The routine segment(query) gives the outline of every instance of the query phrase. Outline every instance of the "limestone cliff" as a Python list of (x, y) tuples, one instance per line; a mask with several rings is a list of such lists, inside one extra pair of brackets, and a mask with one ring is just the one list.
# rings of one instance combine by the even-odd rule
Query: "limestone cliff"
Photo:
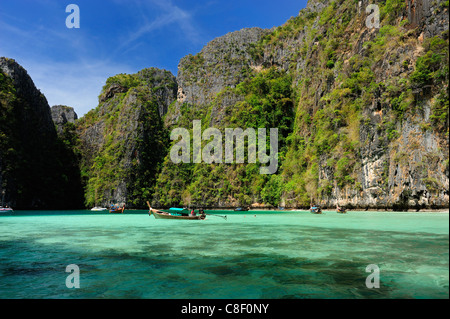
[(56, 125), (57, 131), (60, 135), (63, 132), (64, 128), (64, 126), (68, 123), (74, 124), (78, 117), (73, 108), (71, 107), (66, 106), (62, 105), (56, 105), (51, 107), (51, 114), (53, 123)]
[[(264, 180), (239, 168), (222, 165), (204, 165), (205, 172), (198, 168), (182, 171), (168, 162), (159, 178), (158, 187), (163, 190), (156, 196), (155, 204), (174, 204), (164, 193), (182, 204), (225, 206), (258, 204), (271, 206), (306, 207), (313, 201), (329, 207), (339, 204), (347, 207), (405, 209), (438, 208), (448, 207), (449, 198), (448, 137), (448, 20), (448, 2), (423, 0), (355, 1), (310, 1), (306, 9), (283, 25), (272, 30), (249, 29), (232, 33), (211, 42), (200, 53), (181, 59), (177, 80), (179, 85), (177, 102), (172, 105), (166, 117), (166, 125), (188, 127), (192, 119), (202, 119), (206, 127), (224, 128), (237, 122), (252, 127), (255, 123), (248, 114), (260, 110), (269, 94), (268, 86), (273, 80), (273, 68), (290, 78), (292, 91), (285, 99), (294, 100), (292, 121), (284, 150), (280, 154), (280, 170), (278, 175)], [(366, 21), (372, 12), (365, 12), (368, 4), (377, 4), (380, 14), (380, 28), (368, 28)], [(183, 177), (175, 184), (166, 179), (174, 174)]]
[(0, 192), (3, 204), (7, 204), (16, 209), (34, 209), (75, 208), (80, 207), (81, 198), (79, 173), (73, 164), (71, 151), (57, 136), (47, 100), (36, 87), (24, 68), (12, 59), (0, 58)]
[(85, 187), (85, 200), (88, 207), (96, 205), (105, 206), (112, 204), (124, 203), (129, 207), (146, 207), (145, 201), (150, 199), (153, 192), (154, 182), (159, 166), (167, 151), (168, 136), (163, 124), (161, 117), (167, 110), (168, 106), (176, 99), (177, 89), (175, 78), (170, 72), (153, 68), (143, 70), (133, 75), (122, 74), (108, 79), (99, 97), (99, 106), (76, 122), (76, 133), (79, 139), (77, 148), (81, 155), (81, 166)]
[[(181, 115), (180, 111), (181, 105), (189, 105), (192, 107), (206, 107), (211, 104), (218, 94), (222, 92), (227, 88), (233, 88), (247, 78), (255, 64), (251, 56), (252, 48), (259, 39), (270, 31), (258, 28), (251, 28), (233, 32), (213, 40), (204, 47), (201, 52), (195, 55), (189, 55), (181, 59), (178, 68), (177, 82), (178, 86), (177, 99), (166, 116), (165, 121), (167, 125), (176, 124)], [(220, 117), (221, 111), (227, 106), (231, 106), (240, 100), (241, 97), (228, 95), (226, 101), (220, 105), (220, 109), (214, 110), (217, 115), (215, 120), (220, 121)]]
[[(310, 40), (303, 56), (279, 57), (291, 61), (291, 72), (296, 73), (302, 98), (298, 103), (297, 114), (307, 111), (308, 115), (298, 122), (299, 129), (293, 131), (316, 145), (315, 150), (317, 168), (310, 164), (306, 172), (318, 171), (303, 191), (310, 194), (309, 198), (326, 206), (345, 205), (351, 207), (410, 209), (448, 207), (449, 172), (448, 167), (448, 71), (448, 10), (443, 1), (387, 1), (384, 7), (380, 2), (382, 17), (380, 29), (369, 29), (365, 26), (367, 1), (361, 1), (357, 8), (345, 0), (339, 4), (335, 2), (321, 11), (311, 26)], [(298, 196), (295, 192), (286, 193), (285, 204), (298, 204)], [(423, 64), (428, 56), (434, 56), (436, 61)], [(322, 121), (323, 115), (331, 125)], [(315, 78), (310, 78), (307, 74), (315, 74)], [(326, 140), (320, 139), (322, 134), (326, 136)], [(283, 173), (291, 174), (290, 168)], [(302, 84), (308, 80), (308, 87)]]
[[(131, 75), (121, 74), (107, 80), (96, 108), (78, 120), (72, 110), (60, 106), (54, 107), (51, 114), (46, 100), (23, 69), (11, 60), (0, 58), (0, 186), (7, 203), (21, 207), (49, 207), (78, 202), (80, 182), (84, 186), (83, 195), (86, 206), (124, 203), (131, 207), (144, 208), (147, 200), (160, 207), (175, 206), (232, 207), (250, 205), (257, 207), (275, 207), (279, 206), (307, 208), (313, 201), (329, 208), (338, 205), (363, 209), (405, 209), (448, 208), (449, 204), (449, 106), (448, 1), (414, 0), (358, 1), (346, 0), (324, 1), (310, 0), (306, 8), (282, 26), (268, 30), (253, 28), (232, 32), (210, 42), (199, 53), (187, 56), (180, 61), (176, 78), (169, 72), (152, 68)], [(202, 120), (202, 129), (215, 128), (224, 133), (225, 128), (279, 128), (278, 172), (272, 175), (260, 175), (260, 163), (174, 164), (168, 154), (172, 145), (168, 135), (173, 128), (184, 127), (191, 133), (194, 120)], [(379, 15), (379, 27), (369, 26), (368, 19), (374, 19), (374, 10), (365, 10), (369, 4), (375, 4)]]

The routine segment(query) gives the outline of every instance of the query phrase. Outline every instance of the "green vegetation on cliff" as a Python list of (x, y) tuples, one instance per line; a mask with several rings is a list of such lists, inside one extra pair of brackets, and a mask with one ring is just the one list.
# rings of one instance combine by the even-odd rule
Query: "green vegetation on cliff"
[[(49, 116), (49, 107), (44, 97), (40, 94), (36, 94), (37, 90), (29, 86), (17, 87), (11, 77), (0, 71), (0, 191), (0, 198), (16, 209), (54, 209), (59, 208), (66, 209), (83, 207), (79, 170), (73, 158), (72, 148), (59, 139)], [(14, 69), (19, 73), (25, 71), (12, 60), (4, 59), (9, 68)], [(24, 74), (23, 78), (17, 78), (18, 85), (30, 80)], [(47, 112), (48, 117), (43, 116)]]
[[(256, 72), (243, 65), (245, 79), (234, 87), (224, 87), (211, 103), (204, 105), (189, 104), (180, 107), (181, 113), (177, 125), (188, 128), (193, 119), (201, 119), (205, 127), (212, 125), (220, 129), (227, 127), (278, 127), (283, 132), (280, 141), (280, 166), (278, 174), (271, 176), (259, 176), (255, 165), (174, 165), (166, 158), (163, 170), (159, 177), (155, 203), (163, 206), (178, 205), (235, 206), (255, 203), (278, 206), (308, 207), (313, 200), (330, 206), (339, 201), (347, 205), (402, 208), (410, 206), (444, 205), (448, 194), (448, 153), (443, 151), (448, 143), (448, 27), (428, 38), (422, 36), (427, 25), (445, 19), (443, 6), (435, 6), (430, 9), (438, 17), (425, 21), (418, 19), (428, 14), (410, 10), (411, 3), (400, 0), (389, 0), (380, 3), (381, 29), (364, 28), (366, 14), (356, 1), (330, 1), (323, 11), (302, 10), (299, 15), (245, 48), (251, 59), (248, 63)], [(201, 74), (205, 57), (200, 55), (191, 57), (187, 64), (183, 64), (183, 78), (191, 78), (190, 73)], [(431, 138), (439, 144), (438, 148), (431, 152), (426, 148)], [(428, 168), (421, 166), (427, 158), (434, 158), (437, 164)], [(223, 100), (230, 97), (238, 97), (235, 102), (226, 104)], [(415, 176), (413, 186), (408, 180), (408, 174)], [(433, 136), (417, 134), (426, 131), (432, 132)], [(412, 22), (405, 19), (410, 14)], [(208, 78), (200, 81), (213, 82)], [(220, 104), (227, 105), (220, 110)]]
[[(98, 107), (73, 124), (67, 124), (52, 151), (42, 148), (42, 159), (54, 151), (68, 155), (78, 161), (64, 161), (64, 155), (55, 156), (57, 164), (38, 159), (33, 169), (48, 172), (50, 166), (58, 168), (41, 178), (44, 184), (59, 176), (66, 181), (78, 178), (60, 170), (61, 164), (81, 173), (86, 207), (124, 202), (130, 207), (143, 208), (147, 199), (157, 206), (231, 207), (255, 204), (265, 206), (308, 207), (313, 201), (326, 206), (344, 205), (371, 208), (419, 209), (425, 207), (448, 207), (449, 162), (448, 158), (449, 102), (448, 1), (411, 0), (389, 0), (376, 2), (381, 12), (380, 28), (367, 28), (365, 2), (352, 0), (310, 1), (307, 8), (281, 26), (270, 30), (254, 28), (233, 32), (212, 41), (199, 54), (186, 56), (180, 62), (177, 79), (168, 72), (151, 68), (132, 75), (122, 74), (109, 78), (100, 94)], [(201, 120), (203, 130), (214, 127), (224, 134), (226, 128), (279, 128), (278, 172), (272, 175), (260, 175), (261, 163), (241, 164), (174, 164), (168, 155), (171, 148), (170, 131), (178, 127), (185, 128), (192, 134), (194, 120)], [(2, 106), (0, 117), (0, 134), (2, 184), (13, 183), (15, 178), (29, 174), (20, 171), (29, 160), (24, 154), (43, 143), (36, 141), (30, 146), (20, 146), (21, 137), (15, 127), (24, 115), (16, 113), (27, 104), (19, 100), (11, 81), (0, 72), (0, 99)], [(17, 182), (19, 193), (34, 193), (33, 183)]]
[[(259, 175), (260, 163), (252, 164), (173, 164), (168, 156), (164, 163), (163, 169), (158, 179), (154, 203), (164, 206), (181, 205), (189, 205), (211, 207), (239, 205), (249, 205), (256, 201), (269, 200), (275, 204), (280, 201), (279, 187), (276, 187), (277, 177)], [(218, 94), (209, 107), (196, 110), (195, 106), (184, 105), (181, 110), (181, 119), (177, 126), (190, 130), (192, 137), (192, 124), (194, 120), (202, 120), (203, 131), (211, 126), (211, 114), (214, 108), (222, 104), (224, 98), (230, 95), (239, 97), (238, 102), (222, 111), (222, 119), (219, 125), (213, 125), (219, 129), (225, 137), (224, 128), (279, 128), (280, 158), (286, 153), (286, 138), (291, 130), (293, 114), (292, 85), (292, 79), (285, 73), (274, 68), (254, 74), (235, 88), (228, 88)], [(247, 152), (245, 152), (245, 163), (248, 163)]]
[(130, 207), (145, 207), (145, 202), (153, 195), (153, 189), (159, 167), (166, 154), (169, 137), (161, 119), (160, 108), (167, 108), (169, 103), (173, 100), (176, 89), (176, 84), (172, 75), (168, 72), (155, 69), (146, 69), (134, 75), (121, 74), (108, 79), (99, 97), (99, 106), (77, 122), (76, 126), (80, 138), (77, 143), (79, 151), (83, 155), (81, 161), (81, 167), (85, 190), (86, 205), (90, 207), (96, 205), (107, 205), (113, 203), (125, 203)]

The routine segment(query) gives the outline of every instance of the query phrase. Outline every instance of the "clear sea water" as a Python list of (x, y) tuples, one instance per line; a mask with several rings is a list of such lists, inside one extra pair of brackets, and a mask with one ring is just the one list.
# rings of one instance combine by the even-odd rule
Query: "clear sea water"
[[(238, 213), (227, 211), (207, 212), (227, 216), (227, 220), (213, 216), (204, 221), (155, 220), (144, 211), (135, 211), (120, 215), (82, 211), (64, 212), (16, 212), (13, 216), (0, 216), (0, 298), (17, 299), (142, 299), (266, 299), (299, 298), (327, 299), (408, 298), (449, 298), (449, 213), (351, 212), (343, 216), (331, 211), (321, 215), (314, 215), (307, 212), (254, 212)], [(80, 289), (66, 288), (66, 265), (77, 264), (80, 270)], [(373, 264), (380, 268), (380, 288), (366, 288), (366, 267)]]

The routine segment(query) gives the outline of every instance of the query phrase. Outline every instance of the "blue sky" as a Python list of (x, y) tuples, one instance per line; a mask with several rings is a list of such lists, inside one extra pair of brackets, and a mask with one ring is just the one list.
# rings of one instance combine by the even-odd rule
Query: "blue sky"
[[(63, 0), (16, 0), (12, 1), (0, 0), (0, 55), (14, 59), (26, 69), (38, 87), (47, 98), (50, 105), (62, 104), (74, 107), (80, 117), (97, 106), (98, 96), (107, 78), (120, 73), (135, 73), (144, 68), (155, 67), (169, 70), (176, 76), (179, 59), (189, 54), (196, 54), (210, 41), (227, 33), (249, 27), (271, 28), (275, 26), (280, 26), (306, 6), (307, 0), (230, 0), (226, 1), (208, 0)], [(68, 29), (65, 22), (67, 17), (66, 8), (70, 3), (80, 6), (80, 29)]]

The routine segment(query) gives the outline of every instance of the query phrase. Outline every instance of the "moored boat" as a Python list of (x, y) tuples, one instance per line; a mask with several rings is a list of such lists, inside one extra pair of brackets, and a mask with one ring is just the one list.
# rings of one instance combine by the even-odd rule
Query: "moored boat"
[(239, 207), (235, 209), (233, 210), (238, 212), (239, 211), (249, 211), (249, 210), (248, 206), (247, 208), (246, 208)]
[(157, 210), (152, 208), (148, 201), (147, 203), (148, 205), (150, 210), (149, 211), (149, 216), (153, 215), (156, 219), (165, 219), (186, 220), (204, 220), (207, 216), (203, 213), (199, 215), (192, 215), (188, 213), (188, 210), (179, 208), (171, 208), (168, 213), (163, 211)]
[[(8, 208), (9, 204), (6, 204), (5, 201), (6, 192), (4, 189), (2, 192), (2, 196), (0, 204), (0, 213), (12, 213), (13, 211), (13, 209), (9, 207)], [(6, 207), (3, 206), (6, 205)]]
[(121, 214), (123, 214), (125, 210), (125, 205), (124, 205), (121, 207), (117, 205), (112, 205), (109, 210), (110, 213)]
[(103, 211), (107, 211), (108, 209), (107, 208), (95, 207), (90, 210), (92, 211), (97, 211), (95, 212)]
[(173, 213), (165, 212), (154, 209), (150, 209), (149, 214), (151, 217), (152, 213), (156, 220), (157, 219), (168, 219), (189, 220), (203, 220), (207, 217), (204, 215), (205, 214), (192, 216), (193, 215), (184, 215)]
[(322, 209), (318, 206), (312, 206), (310, 210), (311, 213), (314, 214), (322, 214)]
[(337, 207), (337, 213), (342, 214), (346, 214), (347, 212), (347, 210), (346, 209), (341, 207)]
[(13, 212), (13, 209), (8, 207), (1, 207), (0, 205), (0, 213), (9, 213)]

